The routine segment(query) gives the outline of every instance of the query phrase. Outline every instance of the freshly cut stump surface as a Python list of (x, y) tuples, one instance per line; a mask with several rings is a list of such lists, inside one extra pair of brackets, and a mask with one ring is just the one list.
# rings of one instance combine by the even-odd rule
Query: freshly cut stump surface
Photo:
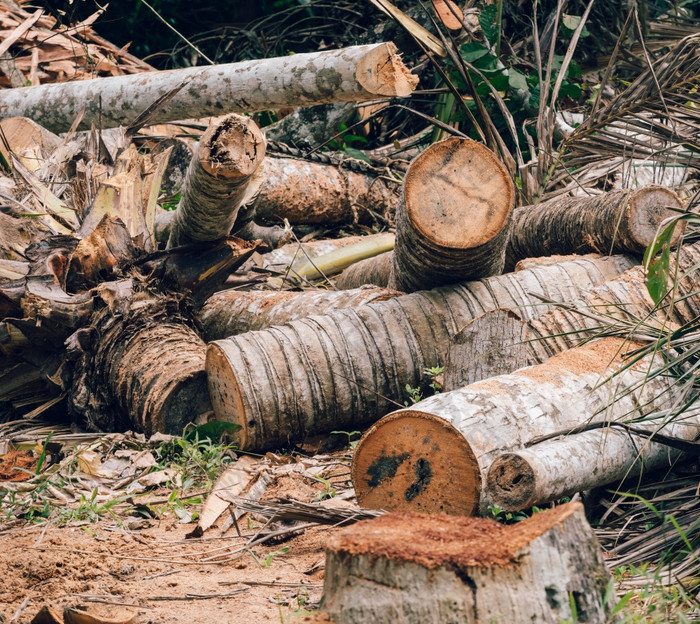
[(609, 579), (600, 547), (579, 503), (572, 503), (539, 513), (515, 525), (505, 526), (492, 520), (411, 513), (393, 513), (356, 524), (335, 534), (328, 542), (324, 591), (321, 607), (338, 624), (395, 624), (450, 624), (506, 622), (510, 624), (529, 623), (558, 623), (578, 617), (577, 621), (603, 624), (609, 609), (603, 598)]

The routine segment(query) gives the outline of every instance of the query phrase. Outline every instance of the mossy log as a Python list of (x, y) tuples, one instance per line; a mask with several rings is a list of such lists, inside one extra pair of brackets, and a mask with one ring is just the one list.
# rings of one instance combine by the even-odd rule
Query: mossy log
[[(653, 240), (661, 223), (682, 207), (681, 201), (673, 191), (661, 186), (653, 185), (634, 190), (616, 190), (598, 195), (583, 197), (560, 197), (534, 205), (517, 208), (513, 214), (513, 230), (507, 251), (508, 267), (512, 267), (521, 259), (546, 255), (597, 252), (605, 254), (622, 253), (643, 254), (646, 248)], [(680, 236), (683, 228), (677, 227), (674, 236), (674, 243)]]
[(583, 290), (617, 276), (633, 263), (622, 255), (604, 259), (585, 259), (408, 295), (351, 309), (294, 321), (284, 326), (249, 333), (210, 343), (207, 355), (207, 370), (211, 397), (218, 418), (240, 424), (240, 447), (251, 450), (266, 450), (302, 440), (309, 435), (332, 430), (351, 430), (375, 421), (406, 399), (406, 385), (419, 387), (429, 382), (423, 370), (443, 363), (450, 337), (475, 317), (487, 310), (502, 307), (518, 309), (525, 319), (542, 310), (533, 294), (539, 294), (554, 300), (575, 300)]
[(168, 246), (172, 247), (192, 243), (215, 241), (228, 235), (233, 227), (238, 210), (245, 195), (247, 185), (264, 159), (265, 149), (263, 136), (255, 123), (248, 117), (232, 114), (212, 123), (201, 138), (196, 154), (192, 159), (183, 184), (181, 199), (170, 229)]
[(298, 319), (314, 315), (325, 314), (335, 310), (359, 307), (377, 301), (384, 301), (402, 294), (397, 291), (379, 288), (361, 288), (356, 290), (338, 291), (312, 290), (299, 292), (289, 291), (257, 291), (243, 292), (235, 290), (223, 290), (209, 298), (198, 314), (206, 341), (218, 340), (249, 331), (262, 330), (274, 325), (280, 325)]
[(523, 624), (573, 621), (601, 624), (606, 623), (615, 598), (607, 591), (612, 578), (606, 569), (602, 551), (580, 503), (571, 503), (538, 513), (514, 525), (506, 526), (488, 519), (428, 515), (415, 513), (391, 513), (342, 529), (328, 540), (322, 608), (336, 624), (490, 624), (496, 622)]
[(378, 43), (333, 50), (226, 64), (59, 83), (0, 91), (0, 118), (19, 116), (29, 117), (53, 132), (67, 132), (80, 111), (85, 109), (81, 128), (127, 126), (156, 101), (179, 86), (181, 90), (161, 105), (149, 120), (152, 124), (237, 112), (244, 113), (293, 106), (301, 106), (337, 102), (373, 100), (377, 98), (409, 96), (419, 81), (402, 63), (393, 43)]
[[(370, 270), (372, 282), (407, 292), (499, 274), (503, 270), (505, 249), (510, 233), (510, 218), (514, 202), (514, 187), (506, 169), (488, 148), (472, 140), (452, 138), (432, 145), (413, 160), (406, 173), (396, 211), (396, 241), (389, 275), (386, 282), (379, 275), (379, 271), (386, 268), (387, 258), (377, 258), (378, 267), (369, 269), (367, 261), (361, 271)], [(347, 276), (341, 276), (340, 282), (355, 288), (366, 275), (355, 270), (353, 280)]]
[(366, 432), (355, 449), (351, 475), (359, 503), (372, 508), (474, 515), (486, 512), (493, 500), (486, 484), (486, 474), (492, 462), (503, 453), (524, 447), (531, 439), (591, 422), (632, 420), (664, 407), (672, 397), (673, 378), (662, 376), (646, 379), (651, 361), (644, 360), (627, 369), (620, 364), (625, 342), (616, 338), (607, 338), (556, 355), (542, 364), (521, 369), (513, 373), (490, 378), (460, 389), (435, 395), (383, 418)]

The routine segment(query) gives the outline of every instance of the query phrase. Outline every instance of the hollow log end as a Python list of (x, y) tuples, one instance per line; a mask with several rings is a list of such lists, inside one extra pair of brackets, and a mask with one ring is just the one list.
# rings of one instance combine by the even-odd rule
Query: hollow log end
[(224, 350), (214, 342), (207, 347), (205, 366), (207, 377), (209, 392), (213, 410), (218, 420), (231, 422), (241, 427), (235, 435), (240, 449), (246, 449), (253, 437), (249, 429), (255, 426), (255, 421), (248, 422), (246, 418), (246, 412), (238, 382)]
[(181, 435), (186, 425), (196, 421), (201, 416), (212, 410), (207, 388), (207, 382), (205, 373), (202, 369), (182, 380), (177, 384), (163, 401), (160, 412), (162, 420), (162, 426), (153, 428), (153, 423), (145, 428), (145, 434), (150, 435), (158, 431), (173, 435)]
[(389, 42), (374, 46), (358, 61), (355, 76), (357, 81), (364, 89), (373, 94), (392, 97), (404, 97), (410, 95), (416, 87), (419, 81), (419, 77), (411, 73), (401, 60), (396, 47), (392, 42)]
[(464, 437), (448, 422), (425, 412), (406, 410), (385, 417), (367, 431), (356, 448), (352, 464), (352, 479), (359, 503), (365, 506), (391, 511), (408, 510), (419, 512), (474, 515), (478, 512), (481, 492), (481, 476), (474, 453)]
[(433, 243), (445, 247), (460, 249), (469, 249), (484, 244), (498, 234), (507, 224), (514, 205), (515, 195), (514, 185), (506, 168), (487, 147), (471, 139), (452, 138), (432, 145), (413, 161), (406, 174), (404, 184), (404, 201), (409, 220), (420, 233)]
[(265, 156), (266, 146), (263, 134), (252, 119), (243, 115), (232, 113), (213, 122), (201, 137), (198, 154), (198, 159), (204, 170), (212, 176), (232, 179), (249, 177), (259, 168)]
[(507, 453), (495, 459), (489, 468), (486, 479), (486, 490), (491, 503), (507, 511), (526, 509), (536, 503), (533, 490), (536, 482), (536, 476), (532, 467), (527, 461), (516, 454)]
[[(657, 233), (659, 226), (664, 220), (677, 214), (673, 209), (682, 209), (682, 202), (676, 193), (669, 188), (657, 185), (649, 185), (634, 191), (629, 198), (628, 207), (628, 227), (630, 236), (640, 252), (644, 251), (653, 241)], [(671, 242), (675, 246), (684, 231), (685, 222), (681, 222), (675, 229)]]

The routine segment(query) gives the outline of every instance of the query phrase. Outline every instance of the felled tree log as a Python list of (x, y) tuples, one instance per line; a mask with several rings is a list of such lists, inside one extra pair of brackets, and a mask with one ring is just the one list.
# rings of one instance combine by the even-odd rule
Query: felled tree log
[[(682, 205), (677, 195), (670, 189), (654, 185), (634, 190), (615, 190), (599, 195), (584, 197), (561, 197), (534, 205), (517, 208), (513, 214), (513, 231), (507, 250), (508, 266), (512, 267), (518, 261), (525, 258), (558, 254), (583, 253), (625, 253), (642, 254), (655, 237), (660, 222), (676, 213), (671, 208), (680, 209)], [(674, 244), (682, 234), (682, 227), (677, 227), (674, 236)]]
[(265, 151), (264, 139), (255, 123), (248, 117), (232, 114), (211, 124), (200, 140), (197, 152), (191, 161), (182, 190), (182, 196), (171, 227), (168, 246), (172, 247), (195, 242), (205, 242), (221, 239), (230, 233), (242, 200), (246, 193), (246, 187), (263, 160)]
[[(488, 148), (472, 140), (452, 138), (432, 145), (414, 159), (405, 175), (400, 199), (396, 211), (396, 241), (390, 273), (386, 282), (378, 277), (378, 269), (386, 266), (386, 259), (376, 260), (382, 266), (372, 270), (373, 281), (407, 292), (498, 274), (503, 270), (505, 248), (509, 235), (509, 221), (514, 202), (514, 188), (507, 171)], [(362, 285), (350, 281), (347, 276), (340, 281), (352, 287)]]
[(350, 119), (355, 113), (355, 107), (353, 103), (338, 103), (324, 105), (299, 108), (272, 125), (265, 128), (266, 139), (308, 149), (317, 147), (335, 135), (343, 123), (350, 125)]
[[(542, 364), (478, 382), (460, 389), (435, 395), (383, 418), (367, 431), (355, 449), (351, 475), (359, 503), (372, 508), (472, 515), (486, 512), (493, 500), (486, 485), (486, 473), (493, 460), (505, 452), (521, 448), (532, 438), (595, 421), (622, 421), (644, 416), (666, 405), (673, 382), (672, 378), (661, 376), (646, 379), (651, 361), (645, 359), (633, 367), (622, 369), (620, 355), (625, 343), (621, 339), (607, 338), (557, 355)], [(614, 378), (605, 383), (600, 383), (614, 374)]]
[(540, 293), (554, 300), (572, 300), (584, 289), (612, 278), (631, 265), (630, 259), (617, 256), (598, 260), (586, 259), (408, 295), (351, 309), (294, 321), (284, 326), (246, 334), (210, 343), (207, 355), (207, 370), (211, 397), (218, 418), (238, 423), (241, 447), (250, 450), (271, 449), (302, 439), (310, 434), (333, 430), (351, 430), (376, 420), (406, 399), (406, 384), (417, 387), (428, 383), (424, 368), (442, 364), (450, 337), (470, 320), (486, 310), (501, 307), (519, 309), (525, 319), (543, 309), (531, 305), (535, 300), (531, 293)]
[(362, 288), (348, 291), (335, 291), (315, 290), (298, 292), (288, 291), (256, 291), (244, 292), (233, 290), (222, 291), (210, 297), (198, 314), (206, 342), (221, 339), (248, 331), (259, 330), (309, 316), (328, 313), (334, 310), (358, 307), (376, 301), (383, 301), (402, 294), (388, 289), (374, 288)]
[[(538, 443), (528, 448), (506, 453), (495, 459), (487, 471), (486, 489), (492, 502), (504, 510), (519, 510), (608, 484), (617, 483), (644, 472), (673, 467), (681, 455), (681, 451), (653, 441), (655, 437), (647, 438), (613, 426), (606, 426), (601, 429), (577, 433)], [(665, 426), (655, 421), (634, 425), (633, 429), (690, 441), (695, 440), (700, 432), (700, 421), (693, 417), (680, 419)]]
[(0, 94), (0, 118), (18, 116), (29, 117), (53, 132), (66, 132), (84, 106), (85, 110), (81, 128), (127, 126), (157, 100), (180, 85), (186, 85), (168, 101), (162, 104), (149, 121), (155, 123), (219, 115), (230, 112), (251, 112), (282, 107), (312, 105), (335, 102), (372, 100), (378, 97), (400, 97), (410, 95), (418, 81), (402, 63), (393, 43), (379, 43), (336, 50), (227, 64), (130, 75), (3, 90)]
[(364, 285), (386, 286), (388, 284), (394, 259), (394, 252), (386, 252), (380, 255), (357, 262), (347, 268), (334, 279), (335, 286), (340, 289), (351, 289), (358, 288)]
[(396, 186), (375, 175), (357, 172), (342, 167), (290, 158), (266, 158), (263, 164), (264, 182), (252, 205), (255, 220), (259, 222), (279, 223), (286, 219), (292, 224), (321, 224), (366, 223), (373, 221), (373, 215), (378, 215), (392, 222), (397, 199)]
[(541, 512), (515, 525), (505, 526), (489, 519), (463, 518), (413, 513), (390, 513), (340, 530), (328, 541), (323, 596), (320, 608), (337, 624), (396, 624), (490, 624), (497, 621), (520, 624), (574, 621), (602, 624), (606, 621), (614, 598), (606, 591), (610, 581), (600, 546), (579, 502)]

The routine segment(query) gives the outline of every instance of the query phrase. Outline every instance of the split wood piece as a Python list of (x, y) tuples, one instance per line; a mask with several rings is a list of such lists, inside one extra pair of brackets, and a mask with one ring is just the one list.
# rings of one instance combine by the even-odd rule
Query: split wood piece
[[(355, 449), (351, 473), (359, 504), (373, 508), (473, 515), (485, 513), (492, 502), (486, 483), (486, 473), (493, 460), (506, 451), (523, 448), (530, 439), (592, 422), (630, 420), (666, 406), (674, 380), (661, 376), (645, 380), (651, 361), (643, 360), (634, 367), (622, 370), (619, 355), (624, 346), (622, 339), (608, 338), (559, 354), (539, 365), (485, 380), (460, 389), (435, 395), (383, 418), (367, 431)], [(616, 372), (614, 379), (601, 383)]]
[(173, 247), (190, 243), (215, 241), (229, 234), (235, 221), (238, 210), (247, 191), (247, 185), (264, 159), (265, 149), (263, 136), (255, 123), (249, 117), (233, 114), (213, 122), (201, 138), (196, 155), (191, 161), (182, 190), (182, 197), (175, 215), (175, 220), (171, 227), (168, 246)]
[(412, 94), (418, 80), (402, 63), (393, 43), (379, 43), (335, 50), (219, 65), (155, 72), (3, 90), (0, 94), (0, 118), (19, 116), (29, 117), (53, 132), (64, 132), (69, 129), (81, 109), (85, 109), (81, 128), (127, 126), (157, 100), (174, 89), (184, 84), (184, 88), (159, 107), (149, 121), (153, 124), (178, 120), (220, 115), (224, 112), (246, 112), (347, 101), (363, 101), (386, 97), (402, 97)]
[(475, 140), (452, 138), (432, 145), (412, 161), (406, 173), (396, 211), (396, 241), (390, 273), (386, 282), (377, 276), (377, 269), (386, 267), (386, 259), (376, 260), (382, 266), (372, 270), (372, 279), (397, 290), (409, 292), (457, 282), (500, 274), (504, 266), (505, 250), (510, 233), (510, 219), (515, 197), (514, 186), (506, 169), (489, 149)]
[[(573, 434), (539, 443), (528, 448), (504, 454), (494, 460), (487, 472), (486, 486), (491, 502), (504, 510), (520, 510), (604, 485), (622, 482), (625, 478), (635, 476), (644, 472), (673, 467), (681, 455), (681, 451), (618, 428), (610, 427)], [(700, 417), (692, 415), (664, 426), (660, 421), (633, 425), (637, 429), (691, 441), (700, 434)]]
[(326, 314), (334, 310), (358, 307), (377, 301), (384, 301), (402, 294), (388, 289), (372, 288), (362, 288), (348, 291), (324, 291), (326, 290), (296, 292), (290, 291), (257, 291), (243, 292), (235, 290), (227, 290), (214, 294), (198, 312), (203, 331), (206, 342), (222, 339), (248, 331), (262, 330), (275, 325), (280, 325), (301, 318), (313, 315)]
[(249, 333), (210, 343), (207, 355), (207, 370), (211, 397), (218, 419), (241, 424), (239, 435), (241, 447), (250, 450), (267, 450), (301, 440), (310, 435), (333, 430), (352, 430), (377, 420), (406, 399), (406, 384), (415, 387), (429, 384), (423, 369), (442, 364), (451, 336), (476, 316), (487, 310), (502, 307), (518, 309), (525, 319), (542, 310), (532, 293), (538, 293), (554, 300), (575, 300), (582, 290), (615, 277), (633, 264), (631, 260), (621, 256), (595, 260), (586, 259), (403, 296), (350, 309), (294, 321), (283, 326)]
[(381, 287), (385, 287), (388, 285), (394, 258), (393, 252), (386, 252), (377, 256), (356, 262), (347, 268), (333, 280), (336, 287), (340, 289), (351, 289), (358, 288), (364, 285), (373, 285)]
[[(668, 188), (654, 185), (634, 190), (615, 190), (600, 195), (585, 197), (561, 197), (534, 205), (517, 208), (513, 214), (513, 230), (507, 253), (509, 268), (519, 260), (531, 257), (561, 254), (594, 252), (599, 253), (625, 253), (642, 254), (657, 234), (659, 225), (666, 219), (677, 214), (672, 209), (682, 209), (682, 203), (676, 194)], [(674, 245), (682, 233), (682, 228), (677, 226), (673, 239)]]
[(386, 181), (376, 175), (356, 172), (337, 166), (289, 158), (266, 158), (263, 165), (264, 182), (252, 205), (255, 221), (280, 224), (285, 218), (290, 224), (320, 224), (329, 225), (355, 223), (372, 223), (376, 214), (392, 223), (398, 196), (395, 190), (397, 185)]
[(24, 117), (12, 117), (0, 121), (0, 155), (6, 164), (11, 167), (10, 151), (16, 156), (29, 171), (36, 172), (43, 163), (45, 155), (52, 152), (62, 143), (62, 139), (44, 128), (32, 120)]
[(390, 513), (375, 519), (360, 522), (333, 535), (328, 542), (323, 597), (320, 607), (338, 624), (395, 624), (489, 624), (493, 622), (528, 624), (532, 622), (558, 624), (563, 621), (578, 621), (599, 624), (606, 622), (614, 600), (607, 590), (611, 581), (600, 546), (580, 504), (570, 503), (537, 514), (517, 524), (506, 526), (489, 519), (452, 517), (410, 513)]
[(133, 429), (149, 435), (156, 432), (181, 434), (184, 426), (211, 410), (204, 369), (206, 345), (190, 327), (176, 300), (164, 297), (144, 297), (145, 293), (135, 293), (130, 280), (102, 284), (98, 295), (108, 305), (93, 318), (89, 329), (95, 338), (90, 345), (76, 346), (73, 356), (78, 358), (70, 393), (70, 409), (92, 429), (106, 431)]

